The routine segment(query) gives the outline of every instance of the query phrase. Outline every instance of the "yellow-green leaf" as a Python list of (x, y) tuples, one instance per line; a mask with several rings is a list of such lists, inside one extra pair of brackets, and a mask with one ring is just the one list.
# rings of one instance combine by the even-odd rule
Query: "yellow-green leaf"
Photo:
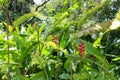
[(22, 16), (13, 22), (13, 26), (16, 27), (21, 24), (27, 20), (28, 20), (33, 17), (37, 15), (39, 13), (37, 12), (31, 12), (33, 13), (29, 13)]

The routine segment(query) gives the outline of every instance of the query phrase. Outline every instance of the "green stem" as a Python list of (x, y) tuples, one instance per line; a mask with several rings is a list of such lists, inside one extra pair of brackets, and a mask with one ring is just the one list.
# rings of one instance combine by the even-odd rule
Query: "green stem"
[(70, 71), (71, 75), (70, 80), (72, 80), (72, 74), (73, 76), (72, 67), (72, 62), (71, 60)]
[(39, 56), (41, 51), (40, 48), (40, 39), (39, 32), (39, 28), (37, 28), (37, 32), (38, 40), (38, 48)]
[[(9, 47), (9, 43), (7, 42), (7, 49), (8, 59), (8, 80), (11, 80), (10, 71), (10, 54)], [(7, 39), (8, 42), (9, 38), (9, 25), (5, 26), (7, 27), (6, 29)]]
[[(6, 25), (6, 30), (7, 40), (8, 42), (9, 38), (9, 25), (12, 25), (12, 19), (10, 17), (8, 9), (8, 6), (3, 5), (2, 10), (3, 10), (5, 14), (9, 24)], [(11, 80), (10, 71), (10, 54), (9, 47), (9, 43), (7, 42), (7, 48), (8, 60), (8, 76), (7, 74), (8, 80)]]

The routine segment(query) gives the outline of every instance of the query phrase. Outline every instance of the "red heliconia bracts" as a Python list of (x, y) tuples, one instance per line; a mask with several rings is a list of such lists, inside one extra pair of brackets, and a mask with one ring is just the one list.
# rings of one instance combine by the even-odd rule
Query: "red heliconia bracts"
[(85, 58), (85, 47), (84, 42), (80, 42), (78, 46), (80, 47), (78, 49), (82, 58)]
[(52, 41), (57, 45), (58, 45), (57, 36), (52, 36)]

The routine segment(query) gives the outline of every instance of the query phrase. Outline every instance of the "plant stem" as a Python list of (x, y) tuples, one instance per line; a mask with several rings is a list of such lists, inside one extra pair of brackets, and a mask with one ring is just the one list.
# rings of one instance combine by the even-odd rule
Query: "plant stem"
[(72, 74), (73, 76), (72, 67), (72, 62), (71, 60), (70, 71), (71, 75), (70, 80), (72, 80)]
[[(6, 31), (7, 41), (9, 40), (9, 25), (12, 25), (12, 19), (10, 17), (8, 9), (8, 6), (3, 5), (2, 10), (3, 10), (5, 14), (9, 24), (6, 25)], [(8, 80), (11, 80), (10, 71), (10, 56), (9, 47), (9, 43), (7, 42), (7, 48), (8, 60), (8, 76), (7, 74)]]
[[(3, 4), (2, 10), (5, 12), (6, 16), (7, 19), (9, 24), (6, 25), (6, 30), (7, 40), (8, 42), (9, 38), (9, 25), (12, 25), (12, 21), (9, 14), (8, 7), (9, 6), (4, 6)], [(9, 47), (9, 43), (7, 42), (7, 48), (8, 60), (8, 76), (7, 74), (8, 80), (11, 80), (10, 69), (10, 54)]]
[[(7, 42), (7, 48), (8, 60), (8, 80), (11, 80), (10, 71), (10, 56), (9, 47), (9, 43)], [(7, 40), (8, 42), (9, 38), (9, 25), (6, 25), (6, 30)]]
[(104, 79), (106, 80), (106, 65), (104, 63), (104, 69), (105, 67), (104, 72)]
[(2, 9), (5, 13), (6, 17), (8, 21), (9, 25), (12, 25), (12, 20), (9, 13), (8, 8), (9, 7), (3, 6)]
[[(107, 55), (107, 51), (109, 43), (110, 36), (110, 32), (108, 32), (107, 36), (106, 47), (105, 52)], [(106, 80), (106, 65), (104, 63), (104, 69), (105, 67), (104, 72), (104, 76)]]
[(37, 28), (37, 32), (38, 40), (38, 48), (39, 56), (41, 51), (40, 48), (40, 39), (39, 32), (39, 28)]

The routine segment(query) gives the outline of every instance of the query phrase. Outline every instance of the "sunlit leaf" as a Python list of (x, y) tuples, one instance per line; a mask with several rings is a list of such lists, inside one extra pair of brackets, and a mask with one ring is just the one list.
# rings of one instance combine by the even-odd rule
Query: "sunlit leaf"
[(20, 17), (16, 20), (13, 22), (13, 26), (16, 27), (24, 22), (29, 19), (32, 18), (32, 17), (37, 15), (39, 13), (37, 12), (31, 12), (33, 13), (29, 13), (24, 15)]
[(120, 57), (118, 57), (111, 60), (115, 61), (119, 61), (120, 59)]

